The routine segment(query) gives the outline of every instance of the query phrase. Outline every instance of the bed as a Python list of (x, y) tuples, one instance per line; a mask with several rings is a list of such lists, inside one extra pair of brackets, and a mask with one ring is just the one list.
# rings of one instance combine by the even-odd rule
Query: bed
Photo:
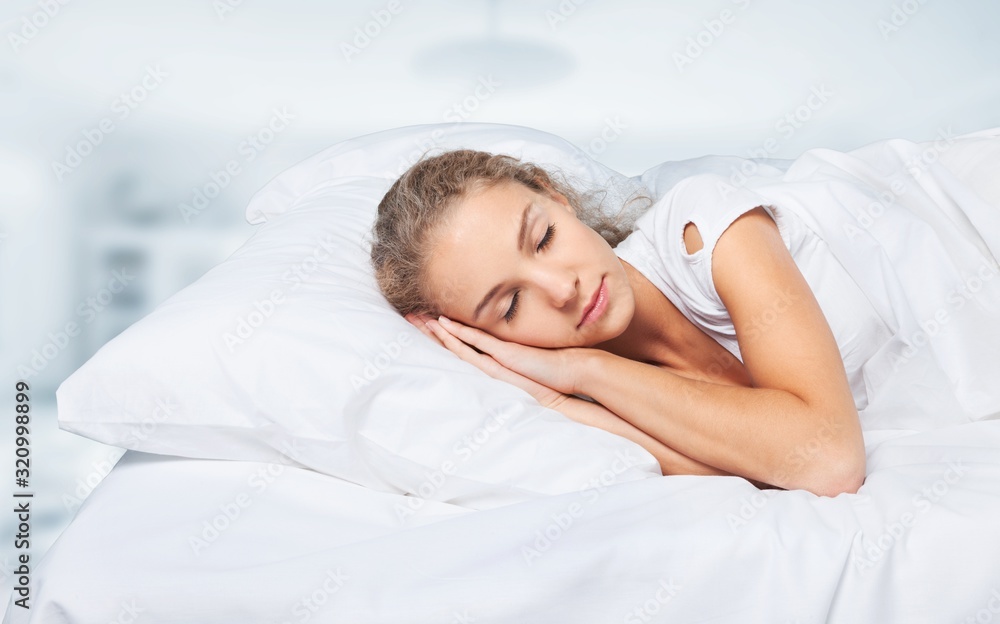
[[(988, 622), (1000, 616), (1000, 420), (1000, 391), (985, 385), (965, 389), (978, 408), (907, 404), (902, 390), (861, 413), (868, 459), (868, 478), (858, 493), (823, 498), (804, 491), (761, 490), (739, 477), (662, 476), (654, 458), (636, 443), (570, 420), (452, 356), (395, 314), (379, 296), (365, 262), (365, 237), (375, 206), (393, 179), (427, 148), (472, 147), (511, 154), (560, 168), (582, 185), (608, 189), (609, 207), (640, 191), (657, 197), (689, 175), (753, 168), (755, 176), (782, 177), (794, 163), (719, 156), (661, 164), (633, 178), (611, 171), (559, 137), (527, 128), (497, 124), (437, 124), (396, 129), (339, 143), (279, 175), (254, 196), (245, 216), (260, 228), (236, 253), (104, 346), (61, 385), (57, 393), (60, 428), (129, 450), (89, 497), (31, 575), (29, 610), (9, 603), (3, 624), (54, 622), (434, 622)], [(983, 280), (969, 312), (999, 320), (1000, 281)], [(967, 190), (992, 200), (998, 163), (966, 170)], [(936, 421), (907, 419), (918, 406), (924, 415), (949, 410)], [(986, 142), (1000, 136), (996, 129), (968, 136)], [(986, 359), (974, 362), (985, 376), (993, 371)]]

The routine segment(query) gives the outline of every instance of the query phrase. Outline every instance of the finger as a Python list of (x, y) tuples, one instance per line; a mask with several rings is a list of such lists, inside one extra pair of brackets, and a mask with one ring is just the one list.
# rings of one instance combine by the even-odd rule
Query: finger
[(467, 344), (444, 328), (440, 323), (432, 319), (427, 322), (427, 327), (431, 328), (446, 347), (457, 355), (462, 359), (479, 367), (492, 375), (493, 367), (498, 367), (500, 366), (493, 358), (472, 346)]
[(418, 327), (422, 333), (436, 342), (443, 347), (444, 345), (430, 329), (425, 326), (427, 325), (422, 325)]
[[(416, 320), (412, 320), (411, 323), (416, 327), (425, 335), (434, 341), (441, 346), (447, 348), (444, 344), (426, 324), (426, 323)], [(410, 320), (409, 318), (406, 320)]]
[(436, 320), (431, 319), (426, 322), (425, 327), (449, 349), (458, 353), (461, 347), (469, 348), (464, 343), (449, 332)]
[(472, 347), (478, 353), (485, 354), (483, 353), (495, 354), (498, 350), (502, 348), (503, 342), (483, 330), (473, 327), (465, 325), (457, 321), (451, 320), (444, 316), (440, 316), (438, 320), (440, 325), (449, 333), (455, 336)]
[[(445, 317), (441, 317), (450, 326), (448, 327), (434, 319), (432, 319), (428, 322), (433, 322), (444, 331), (459, 338), (464, 343), (478, 354), (487, 354), (487, 352), (470, 343), (462, 338), (459, 334), (461, 331), (460, 327), (468, 327), (458, 323), (452, 322)], [(467, 337), (470, 334), (466, 333)]]
[(427, 326), (431, 328), (449, 344), (445, 345), (463, 360), (472, 364), (493, 378), (504, 381), (522, 389), (537, 400), (540, 404), (545, 405), (554, 401), (559, 392), (535, 381), (508, 368), (491, 356), (480, 351), (473, 346), (467, 345), (443, 328), (441, 324), (434, 320), (429, 320)]
[(432, 317), (426, 314), (419, 314), (411, 312), (405, 315), (404, 317), (407, 321), (416, 326), (420, 325), (434, 317)]

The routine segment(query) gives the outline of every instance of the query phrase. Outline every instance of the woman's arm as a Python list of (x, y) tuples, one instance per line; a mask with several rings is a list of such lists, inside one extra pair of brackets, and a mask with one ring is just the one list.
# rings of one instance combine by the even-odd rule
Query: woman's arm
[[(507, 368), (499, 364), (493, 357), (458, 339), (433, 320), (427, 323), (415, 316), (407, 315), (407, 320), (416, 326), (426, 335), (490, 375), (519, 387), (533, 396), (541, 405), (559, 411), (571, 419), (586, 425), (598, 427), (631, 440), (648, 450), (657, 460), (664, 475), (730, 475), (732, 474), (694, 460), (680, 453), (622, 419), (600, 404), (554, 390)], [(466, 335), (468, 340), (485, 340), (495, 345), (501, 342), (475, 329), (456, 325), (455, 329)], [(577, 356), (588, 351), (587, 349), (572, 349), (572, 360), (577, 360)], [(750, 480), (759, 488), (773, 487), (767, 484)], [(515, 348), (523, 348), (517, 344)]]
[[(603, 429), (637, 443), (648, 451), (657, 459), (663, 475), (693, 475), (738, 476), (692, 459), (680, 453), (621, 418), (599, 403), (592, 402), (570, 395), (563, 395), (564, 399), (547, 406), (578, 422)], [(751, 479), (747, 480), (760, 489), (775, 488), (772, 485)]]
[[(628, 424), (638, 433), (594, 424), (633, 440), (648, 449), (660, 462), (665, 474), (732, 474), (745, 477), (759, 487), (771, 484), (784, 489), (805, 489), (820, 495), (834, 496), (842, 492), (856, 492), (864, 475), (850, 472), (851, 455), (838, 456), (836, 449), (841, 426), (837, 420), (827, 419), (814, 424), (802, 401), (784, 391), (719, 384), (691, 379), (652, 365), (620, 357), (601, 350), (594, 350), (587, 358), (579, 392), (608, 405), (599, 407)], [(553, 407), (576, 420), (576, 415), (561, 407)], [(569, 409), (582, 411), (585, 407), (573, 405)], [(645, 440), (643, 436), (652, 437), (657, 446)]]
[(743, 360), (754, 386), (749, 388), (690, 379), (652, 365), (623, 358), (601, 350), (589, 349), (577, 374), (573, 393), (588, 395), (631, 424), (695, 461), (787, 489), (802, 488), (824, 496), (857, 491), (865, 475), (865, 455), (859, 420), (836, 342), (816, 299), (786, 249), (773, 220), (759, 207), (734, 220), (714, 248), (712, 271), (716, 288), (733, 321)]
[(563, 395), (562, 399), (547, 406), (562, 413), (571, 419), (586, 425), (597, 427), (626, 438), (640, 445), (652, 454), (660, 464), (662, 475), (730, 475), (732, 474), (694, 460), (676, 451), (657, 439), (642, 431), (618, 416), (599, 403), (592, 402), (570, 395)]

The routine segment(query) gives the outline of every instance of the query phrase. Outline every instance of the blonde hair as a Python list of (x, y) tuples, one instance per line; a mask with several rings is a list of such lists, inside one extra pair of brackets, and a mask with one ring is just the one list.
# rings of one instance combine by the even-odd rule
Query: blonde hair
[[(402, 315), (413, 313), (436, 316), (444, 313), (428, 291), (425, 271), (435, 246), (435, 236), (446, 226), (455, 206), (471, 192), (488, 189), (506, 182), (516, 182), (542, 194), (562, 193), (574, 208), (578, 219), (599, 233), (612, 248), (631, 233), (636, 219), (653, 201), (643, 192), (633, 193), (614, 216), (608, 216), (602, 209), (603, 198), (608, 194), (607, 188), (587, 192), (579, 191), (558, 171), (549, 172), (537, 165), (506, 155), (466, 149), (459, 149), (420, 159), (396, 180), (378, 205), (378, 213), (372, 231), (371, 262), (379, 288), (390, 304)], [(637, 200), (646, 200), (638, 212), (625, 209)]]

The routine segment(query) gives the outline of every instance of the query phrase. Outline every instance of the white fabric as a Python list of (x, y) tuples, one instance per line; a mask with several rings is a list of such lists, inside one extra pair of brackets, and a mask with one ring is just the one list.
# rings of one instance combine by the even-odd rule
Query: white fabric
[[(990, 618), (999, 612), (1000, 421), (970, 419), (942, 394), (945, 380), (966, 405), (989, 406), (1000, 393), (985, 382), (994, 365), (983, 358), (996, 335), (973, 322), (991, 320), (998, 281), (987, 281), (932, 344), (913, 357), (922, 376), (866, 374), (868, 477), (858, 494), (819, 498), (805, 491), (759, 491), (740, 477), (660, 477), (638, 445), (538, 408), (508, 387), (465, 367), (380, 305), (354, 247), (305, 279), (234, 358), (218, 348), (219, 334), (308, 253), (316, 236), (359, 236), (385, 183), (357, 176), (333, 182), (285, 178), (256, 214), (267, 221), (242, 250), (108, 345), (59, 389), (60, 425), (97, 439), (157, 453), (227, 458), (237, 461), (174, 458), (130, 451), (90, 496), (32, 574), (32, 610), (9, 606), (3, 624), (130, 621), (219, 623), (290, 622), (695, 622), (954, 622)], [(895, 202), (854, 240), (836, 230), (878, 195), (879, 177), (897, 174), (903, 156), (920, 147), (889, 141), (846, 154), (816, 149), (791, 164), (755, 162), (744, 188), (822, 236), (830, 254), (811, 253), (806, 268), (836, 259), (867, 297), (878, 316), (902, 339), (955, 288), (950, 280), (998, 243), (996, 130), (972, 148), (949, 152), (948, 167), (926, 169), (909, 209)], [(641, 177), (658, 199), (700, 183), (685, 180), (691, 164), (662, 164)], [(367, 385), (356, 391), (347, 380), (404, 330), (414, 336)], [(482, 444), (458, 474), (442, 478), (434, 462), (454, 455), (455, 438), (478, 430)], [(961, 218), (960, 209), (983, 237), (981, 244), (961, 244), (958, 237), (936, 217)], [(698, 175), (726, 174), (732, 160), (709, 159)], [(484, 428), (491, 408), (511, 415), (503, 427)], [(823, 197), (834, 197), (812, 212), (802, 204)], [(176, 408), (160, 411), (156, 399), (175, 401)], [(790, 244), (795, 239), (791, 217), (784, 228)]]
[(974, 621), (997, 612), (1000, 498), (1000, 421), (984, 421), (913, 434), (869, 433), (868, 478), (858, 494), (827, 498), (800, 491), (760, 491), (736, 477), (655, 477), (623, 483), (610, 480), (586, 490), (478, 512), (440, 503), (363, 488), (323, 474), (277, 464), (168, 458), (129, 451), (89, 498), (32, 575), (33, 606), (30, 612), (10, 605), (3, 624), (91, 624), (117, 621), (240, 624), (299, 622), (442, 624), (712, 622), (720, 624), (754, 622), (903, 622), (915, 624)]
[(594, 160), (584, 151), (558, 136), (530, 128), (508, 124), (463, 122), (408, 126), (374, 133), (340, 142), (291, 167), (277, 176), (254, 195), (245, 212), (247, 221), (252, 224), (260, 224), (293, 208), (297, 202), (338, 182), (355, 178), (385, 180), (385, 189), (424, 154), (459, 148), (478, 149), (515, 156), (570, 175), (577, 184), (609, 190), (608, 203), (613, 206), (634, 191), (646, 191), (642, 181), (627, 177)]
[(61, 384), (57, 391), (59, 427), (110, 445), (186, 457), (270, 461), (279, 451), (292, 463), (382, 491), (418, 493), (425, 497), (481, 509), (577, 490), (613, 466), (623, 480), (661, 475), (656, 459), (638, 444), (600, 429), (579, 425), (555, 410), (544, 408), (522, 390), (494, 379), (426, 337), (388, 305), (372, 277), (367, 239), (379, 202), (403, 166), (431, 147), (443, 150), (467, 147), (511, 154), (563, 171), (582, 185), (643, 190), (642, 184), (603, 166), (560, 137), (528, 128), (498, 124), (434, 124), (396, 129), (342, 142), (283, 172), (255, 196), (246, 212), (264, 221), (246, 243), (232, 255), (113, 339)]
[[(995, 254), (1000, 257), (1000, 198), (995, 181), (1000, 172), (1000, 131), (919, 144), (898, 140), (881, 141), (847, 153), (821, 149), (808, 151), (785, 171), (763, 170), (745, 178), (719, 172), (696, 174), (674, 184), (638, 222), (636, 230), (616, 248), (617, 255), (645, 274), (684, 315), (742, 361), (732, 320), (716, 291), (711, 273), (711, 252), (723, 232), (740, 214), (761, 205), (776, 222), (786, 247), (814, 293), (835, 335), (864, 428), (926, 429), (980, 418), (1000, 412), (996, 380), (1000, 378), (1000, 282)], [(705, 247), (688, 255), (682, 236), (687, 222), (697, 225)], [(918, 409), (895, 409), (904, 404)]]

